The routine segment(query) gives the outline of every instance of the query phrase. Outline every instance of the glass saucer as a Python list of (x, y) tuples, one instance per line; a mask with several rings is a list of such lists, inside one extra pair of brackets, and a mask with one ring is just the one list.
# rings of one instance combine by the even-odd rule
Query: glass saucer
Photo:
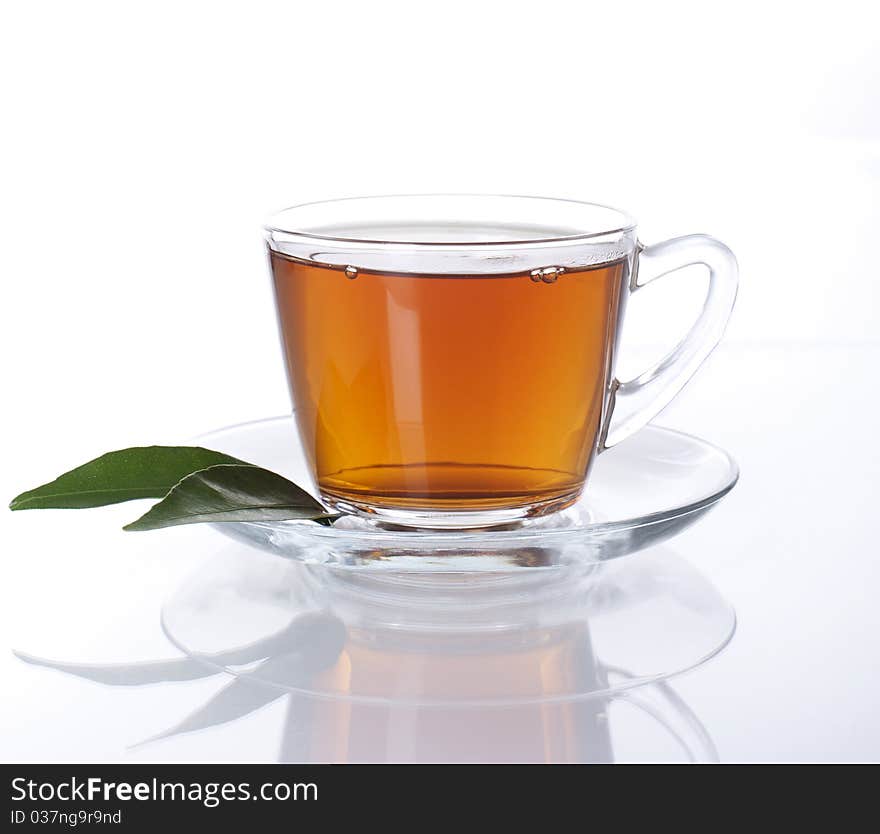
[[(311, 564), (323, 564), (346, 568), (425, 572), (448, 571), (500, 571), (591, 564), (622, 556), (672, 537), (694, 523), (733, 488), (739, 475), (737, 465), (726, 452), (694, 436), (650, 425), (626, 441), (599, 455), (581, 500), (564, 511), (504, 528), (458, 531), (420, 531), (391, 529), (364, 517), (345, 516), (328, 527), (305, 521), (259, 522), (227, 522), (212, 526), (231, 537), (283, 557)], [(252, 422), (221, 429), (196, 438), (200, 444), (277, 471), (314, 493), (292, 415)]]

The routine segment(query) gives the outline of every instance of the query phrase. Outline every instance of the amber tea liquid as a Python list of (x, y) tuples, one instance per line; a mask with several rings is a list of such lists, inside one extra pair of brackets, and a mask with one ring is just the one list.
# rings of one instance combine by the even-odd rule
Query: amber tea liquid
[(389, 274), (304, 263), (270, 251), (281, 329), (299, 431), (322, 494), (344, 506), (442, 511), (481, 511), (499, 507), (563, 505), (579, 495), (596, 448), (606, 391), (625, 261), (565, 272), (549, 284), (525, 273), (472, 275)]

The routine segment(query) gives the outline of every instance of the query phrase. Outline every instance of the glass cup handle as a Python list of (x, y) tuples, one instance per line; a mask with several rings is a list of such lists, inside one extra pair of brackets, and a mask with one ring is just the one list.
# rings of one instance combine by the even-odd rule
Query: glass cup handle
[[(611, 697), (611, 702), (617, 699), (627, 702), (653, 719), (671, 735), (685, 753), (691, 763), (719, 763), (718, 751), (706, 728), (690, 707), (666, 681), (658, 680), (622, 690)], [(637, 681), (636, 676), (626, 670), (605, 665), (605, 671), (619, 676), (628, 681)]]
[(616, 445), (643, 427), (668, 405), (690, 379), (721, 339), (735, 302), (738, 282), (737, 262), (730, 249), (710, 236), (698, 234), (671, 239), (651, 246), (640, 246), (628, 291), (632, 294), (652, 281), (690, 265), (703, 264), (709, 269), (709, 287), (702, 310), (688, 334), (667, 356), (636, 378), (623, 382), (615, 378), (611, 384), (608, 416), (600, 446), (601, 451)]

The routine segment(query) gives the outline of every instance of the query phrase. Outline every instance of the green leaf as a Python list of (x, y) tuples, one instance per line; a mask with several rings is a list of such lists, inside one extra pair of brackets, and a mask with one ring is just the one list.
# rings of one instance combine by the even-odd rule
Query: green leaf
[(53, 481), (19, 495), (10, 502), (11, 510), (58, 508), (81, 509), (146, 498), (162, 498), (176, 484), (192, 472), (221, 464), (243, 464), (244, 462), (225, 454), (199, 447), (148, 446), (131, 448), (110, 452), (64, 474)]
[(150, 530), (177, 525), (204, 522), (257, 521), (300, 519), (327, 521), (337, 516), (330, 513), (312, 496), (282, 476), (256, 466), (245, 464), (221, 464), (187, 475), (165, 497), (140, 518), (123, 528), (130, 531)]

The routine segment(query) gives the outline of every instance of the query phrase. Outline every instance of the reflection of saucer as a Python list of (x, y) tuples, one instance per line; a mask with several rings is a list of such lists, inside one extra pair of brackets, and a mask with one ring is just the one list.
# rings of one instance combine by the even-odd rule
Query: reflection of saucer
[[(738, 477), (737, 465), (725, 452), (698, 438), (651, 425), (597, 458), (587, 489), (576, 505), (560, 513), (524, 522), (515, 528), (474, 531), (419, 532), (384, 529), (365, 518), (343, 517), (330, 528), (309, 522), (232, 522), (215, 525), (218, 530), (276, 554), (304, 562), (350, 567), (416, 571), (489, 571), (593, 563), (624, 555), (671, 537), (689, 526), (732, 489)], [(199, 443), (280, 472), (307, 489), (311, 481), (297, 438), (292, 416), (242, 424), (200, 436)]]
[(473, 575), (351, 572), (287, 562), (233, 545), (192, 576), (167, 602), (161, 615), (164, 632), (180, 650), (213, 669), (303, 696), (353, 703), (451, 709), (565, 703), (607, 696), (671, 677), (703, 663), (727, 644), (736, 626), (732, 608), (700, 573), (681, 559), (654, 550), (637, 559), (552, 571)]

